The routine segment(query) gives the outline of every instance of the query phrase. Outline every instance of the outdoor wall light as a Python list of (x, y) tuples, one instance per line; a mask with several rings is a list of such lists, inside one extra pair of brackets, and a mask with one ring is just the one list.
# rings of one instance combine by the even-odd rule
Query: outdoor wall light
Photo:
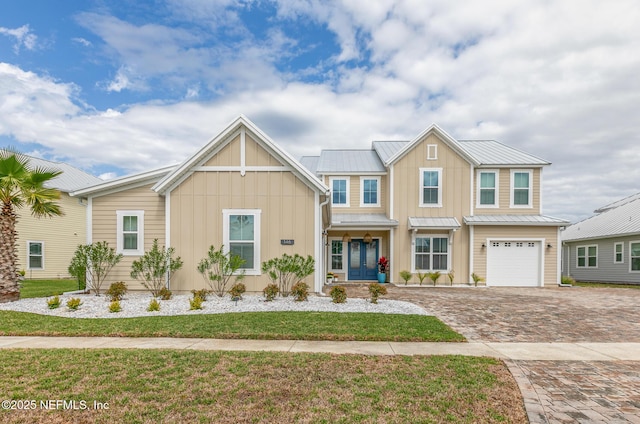
[(549, 249), (553, 247), (551, 244), (547, 244), (547, 246), (545, 246)]
[(343, 236), (342, 239), (343, 242), (351, 242), (351, 237), (347, 231)]
[(484, 248), (482, 249), (486, 248), (486, 244), (484, 243), (482, 243), (481, 248)]
[(372, 236), (368, 233), (366, 233), (363, 238), (363, 241), (366, 243), (371, 243), (372, 239)]

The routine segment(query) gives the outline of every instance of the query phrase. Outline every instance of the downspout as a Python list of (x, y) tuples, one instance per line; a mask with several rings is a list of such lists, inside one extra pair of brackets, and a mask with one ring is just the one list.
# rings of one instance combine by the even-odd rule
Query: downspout
[[(322, 240), (323, 248), (322, 253), (323, 267), (323, 274), (320, 275), (321, 284), (319, 285), (320, 289), (324, 284), (328, 270), (328, 263), (327, 259), (328, 255), (328, 230), (331, 229), (331, 224), (332, 220), (331, 213), (332, 211), (330, 207), (327, 208), (328, 214), (327, 213), (328, 223), (327, 227), (322, 229)], [(325, 193), (325, 198), (326, 200), (319, 205), (320, 213), (322, 216), (322, 211), (324, 207), (328, 205), (331, 199), (330, 190)], [(320, 295), (324, 295), (321, 289), (319, 292)]]

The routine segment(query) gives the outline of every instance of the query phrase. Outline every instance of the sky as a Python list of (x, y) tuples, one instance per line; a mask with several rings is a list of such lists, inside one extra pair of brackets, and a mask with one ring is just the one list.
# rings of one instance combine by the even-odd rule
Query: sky
[(207, 143), (242, 113), (294, 157), (319, 154), (321, 148), (370, 148), (372, 140), (411, 140), (434, 122), (456, 139), (494, 139), (552, 162), (543, 173), (543, 213), (574, 222), (589, 217), (596, 208), (640, 191), (640, 8), (636, 0), (483, 0), (339, 0), (64, 0), (25, 0), (0, 3), (0, 145), (46, 159), (66, 162), (106, 179), (178, 163)]

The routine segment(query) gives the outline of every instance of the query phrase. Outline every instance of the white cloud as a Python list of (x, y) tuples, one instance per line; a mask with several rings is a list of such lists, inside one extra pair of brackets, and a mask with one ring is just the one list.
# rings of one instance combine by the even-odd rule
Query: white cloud
[(2, 27), (0, 27), (0, 34), (10, 36), (15, 38), (16, 42), (13, 47), (16, 54), (20, 52), (21, 46), (29, 50), (35, 50), (37, 41), (37, 36), (32, 33), (31, 32), (29, 25), (24, 25), (20, 27), (13, 29)]

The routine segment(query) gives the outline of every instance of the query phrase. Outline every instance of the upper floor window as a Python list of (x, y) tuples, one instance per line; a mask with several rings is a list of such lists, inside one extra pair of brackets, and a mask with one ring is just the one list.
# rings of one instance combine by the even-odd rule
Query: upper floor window
[(245, 261), (241, 267), (249, 275), (260, 275), (260, 223), (261, 211), (252, 209), (225, 209), (223, 212), (223, 243), (226, 249), (234, 255), (240, 256)]
[(498, 207), (498, 171), (492, 170), (484, 170), (482, 171), (478, 171), (477, 178), (477, 184), (478, 188), (477, 195), (477, 207)]
[(144, 211), (116, 211), (117, 217), (117, 234), (116, 251), (125, 255), (144, 255)]
[(640, 241), (630, 242), (629, 248), (630, 254), (630, 271), (640, 271)]
[(528, 170), (512, 170), (511, 175), (511, 207), (532, 207), (532, 171)]
[(380, 177), (361, 177), (360, 181), (361, 185), (361, 207), (365, 207), (380, 206)]
[(330, 178), (330, 182), (332, 194), (332, 205), (339, 207), (349, 207), (349, 178)]
[(577, 246), (577, 268), (597, 268), (597, 252), (598, 250), (597, 245), (593, 245), (589, 246)]
[(421, 189), (420, 198), (420, 206), (425, 207), (438, 207), (442, 206), (442, 168), (420, 168), (420, 185)]
[(40, 270), (44, 269), (44, 255), (43, 242), (33, 241), (27, 241), (28, 260), (28, 264), (27, 269), (34, 269)]
[(614, 263), (623, 263), (624, 261), (624, 243), (619, 242), (621, 243), (615, 243), (614, 246)]

